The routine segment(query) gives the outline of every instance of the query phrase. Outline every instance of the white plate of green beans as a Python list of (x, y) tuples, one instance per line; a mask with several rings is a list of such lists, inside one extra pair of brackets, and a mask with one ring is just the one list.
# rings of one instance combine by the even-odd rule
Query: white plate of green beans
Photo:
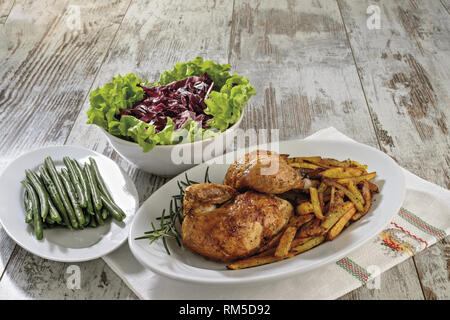
[(53, 146), (35, 150), (22, 155), (9, 164), (0, 177), (0, 221), (10, 237), (26, 250), (45, 259), (64, 262), (78, 262), (91, 260), (104, 256), (117, 248), (127, 239), (130, 225), (139, 204), (137, 191), (130, 177), (113, 161), (105, 156), (91, 150), (75, 146)]

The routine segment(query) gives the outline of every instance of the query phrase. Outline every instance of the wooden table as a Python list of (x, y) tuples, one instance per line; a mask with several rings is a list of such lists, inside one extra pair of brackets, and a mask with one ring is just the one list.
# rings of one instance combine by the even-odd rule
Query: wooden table
[[(186, 61), (199, 55), (232, 65), (235, 72), (246, 75), (257, 90), (245, 110), (242, 128), (279, 128), (281, 139), (307, 136), (322, 128), (333, 126), (356, 140), (381, 149), (395, 159), (402, 166), (425, 179), (447, 188), (450, 184), (450, 141), (448, 120), (450, 116), (450, 1), (328, 0), (283, 1), (163, 0), (68, 1), (64, 0), (0, 0), (0, 7), (0, 80), (0, 171), (12, 160), (26, 151), (43, 146), (69, 144), (80, 145), (102, 152), (116, 161), (133, 177), (142, 201), (164, 183), (164, 179), (139, 171), (115, 153), (97, 128), (85, 124), (89, 92), (119, 74), (134, 72), (145, 78), (156, 79), (162, 71), (179, 61)], [(0, 298), (42, 299), (137, 298), (101, 259), (78, 264), (82, 273), (81, 290), (70, 290), (65, 286), (68, 265), (41, 259), (19, 248), (0, 227)], [(370, 290), (364, 287), (347, 294), (343, 299), (450, 299), (450, 247), (448, 238), (381, 275), (381, 290)], [(367, 14), (369, 4), (379, 8), (381, 26), (374, 29), (372, 7)]]

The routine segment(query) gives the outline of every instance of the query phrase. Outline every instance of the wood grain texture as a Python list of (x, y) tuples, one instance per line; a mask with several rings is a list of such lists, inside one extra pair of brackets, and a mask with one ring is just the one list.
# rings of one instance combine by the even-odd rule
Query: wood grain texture
[(419, 253), (414, 257), (419, 274), (419, 277), (423, 290), (426, 299), (431, 300), (450, 300), (450, 237), (448, 237), (444, 240), (437, 243), (425, 251)]
[(280, 139), (286, 139), (298, 136), (303, 137), (325, 127), (334, 126), (349, 136), (369, 145), (378, 146), (373, 129), (347, 40), (338, 8), (335, 2), (327, 1), (279, 1), (276, 5), (271, 1), (236, 1), (231, 36), (230, 64), (241, 74), (245, 74), (256, 88), (257, 96), (252, 98), (244, 113), (243, 128), (264, 129), (280, 129)]
[(448, 188), (450, 187), (450, 136), (448, 132), (450, 112), (448, 105), (450, 101), (450, 66), (448, 62), (450, 55), (450, 18), (442, 5), (438, 0), (425, 2), (415, 1), (380, 1), (382, 28), (378, 30), (369, 30), (366, 26), (366, 10), (370, 1), (339, 1), (343, 17), (354, 53), (356, 62), (379, 140), (383, 150), (396, 159), (399, 164), (423, 178)]
[(450, 0), (441, 0), (442, 5), (444, 6), (449, 13), (450, 15)]
[(419, 280), (416, 276), (405, 276), (411, 274), (411, 270), (415, 270), (413, 259), (409, 259), (394, 268), (382, 273), (379, 280), (380, 288), (376, 288), (370, 289), (365, 286), (351, 292), (343, 296), (338, 300), (378, 300), (382, 299), (395, 300), (423, 300), (424, 298)]
[[(64, 1), (55, 1), (49, 0), (38, 4), (37, 2), (17, 1), (9, 16), (8, 22), (4, 25), (0, 26), (0, 54), (3, 63), (0, 69), (0, 100), (4, 100), (5, 94), (4, 89), (8, 84), (14, 78), (18, 68), (31, 54), (34, 48), (44, 36), (49, 27), (50, 23), (63, 13), (64, 8), (66, 4)], [(0, 278), (9, 259), (13, 251), (15, 244), (7, 235), (2, 226), (0, 226)], [(15, 157), (14, 153), (8, 156), (7, 149), (0, 149), (0, 171)], [(8, 106), (0, 102), (0, 119), (2, 119), (4, 113)], [(0, 133), (3, 138), (7, 133), (3, 125), (3, 120), (1, 120), (2, 125), (0, 128)], [(0, 140), (0, 145), (6, 143), (6, 139)], [(26, 134), (24, 131), (21, 136), (26, 140)]]
[(0, 0), (0, 25), (5, 23), (14, 4), (14, 0)]
[[(447, 188), (450, 188), (450, 136), (448, 131), (450, 112), (448, 106), (450, 102), (450, 67), (448, 63), (450, 56), (450, 21), (448, 13), (439, 0), (423, 2), (417, 1), (380, 1), (382, 28), (378, 30), (369, 30), (365, 24), (367, 17), (366, 10), (371, 1), (338, 1), (353, 50), (359, 73), (370, 111), (382, 149), (398, 161), (400, 165), (425, 179)], [(444, 254), (446, 250), (441, 250), (441, 257), (425, 252), (414, 258), (426, 298), (445, 297), (448, 293), (448, 272), (445, 266), (448, 259)], [(430, 271), (430, 265), (437, 267), (432, 274)]]
[(128, 287), (124, 285), (119, 277), (106, 265), (97, 263), (97, 260), (82, 263), (72, 264), (79, 267), (80, 271), (80, 288), (71, 289), (66, 285), (71, 283), (71, 276), (74, 272), (68, 268), (71, 264), (49, 261), (40, 258), (23, 250), (19, 250), (10, 262), (7, 270), (0, 284), (0, 299), (79, 299), (83, 300), (98, 299), (136, 299), (136, 297)]
[[(39, 147), (64, 143), (75, 120), (114, 35), (128, 6), (129, 1), (116, 1), (112, 8), (109, 1), (98, 1), (92, 4), (87, 3), (79, 6), (80, 12), (80, 29), (71, 27), (68, 23), (71, 8), (66, 1), (21, 1), (17, 0), (5, 24), (1, 26), (0, 43), (0, 53), (4, 66), (0, 71), (0, 133), (2, 137), (0, 141), (0, 171), (11, 161), (20, 154)], [(2, 274), (14, 247), (13, 243), (6, 235), (4, 229), (0, 228), (1, 249), (0, 274)]]

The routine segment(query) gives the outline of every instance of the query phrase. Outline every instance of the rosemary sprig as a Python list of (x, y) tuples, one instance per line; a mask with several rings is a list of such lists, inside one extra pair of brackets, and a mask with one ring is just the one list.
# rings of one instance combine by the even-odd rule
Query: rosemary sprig
[[(193, 180), (190, 180), (186, 172), (185, 174), (185, 180), (177, 181), (177, 185), (179, 189), (179, 193), (171, 197), (171, 199), (168, 210), (168, 215), (166, 215), (166, 209), (163, 210), (161, 216), (156, 218), (159, 222), (159, 228), (156, 228), (153, 222), (151, 222), (152, 230), (145, 232), (143, 236), (134, 239), (136, 240), (149, 239), (151, 244), (157, 240), (162, 239), (164, 247), (168, 255), (170, 254), (167, 243), (167, 239), (175, 239), (180, 248), (182, 245), (181, 235), (178, 228), (181, 226), (183, 219), (182, 215), (183, 209), (183, 201), (185, 190), (188, 186), (200, 183)], [(207, 183), (211, 183), (209, 175), (209, 168), (208, 166), (205, 173), (204, 182)]]

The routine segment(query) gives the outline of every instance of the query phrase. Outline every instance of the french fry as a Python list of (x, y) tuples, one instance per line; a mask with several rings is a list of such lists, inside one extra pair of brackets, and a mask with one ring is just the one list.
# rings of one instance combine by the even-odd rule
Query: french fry
[(289, 158), (288, 157), (287, 162), (290, 163), (309, 161), (320, 161), (321, 159), (321, 157), (319, 156), (313, 156), (311, 157), (297, 157)]
[(322, 221), (324, 218), (320, 204), (318, 196), (318, 192), (316, 188), (312, 187), (310, 189), (309, 187), (311, 202), (313, 206), (315, 216)]
[(290, 166), (296, 168), (314, 169), (318, 169), (321, 167), (319, 166), (314, 164), (303, 162), (297, 163), (299, 162), (295, 162), (293, 163), (289, 163)]
[[(258, 250), (258, 256), (260, 256), (273, 255), (284, 233), (284, 231), (281, 231), (267, 243)], [(314, 218), (314, 214), (307, 214), (309, 215), (295, 216), (291, 217), (291, 219), (290, 219), (287, 227), (295, 227), (296, 230), (300, 227)]]
[(234, 262), (227, 265), (227, 269), (235, 270), (253, 267), (271, 263), (285, 259), (290, 258), (294, 256), (294, 254), (289, 253), (288, 255), (284, 257), (266, 256), (256, 256)]
[(274, 254), (275, 257), (284, 257), (288, 255), (291, 245), (292, 242), (296, 234), (297, 230), (297, 228), (293, 226), (291, 226), (286, 229), (281, 238)]
[(329, 211), (324, 221), (322, 221), (321, 226), (325, 231), (327, 231), (333, 227), (341, 217), (345, 215), (346, 213), (354, 208), (354, 204), (348, 201), (344, 203), (344, 204), (334, 208), (333, 210)]
[(309, 214), (314, 212), (314, 209), (312, 203), (308, 201), (305, 201), (296, 206), (296, 213), (299, 215), (304, 215)]
[[(292, 248), (303, 244), (312, 239), (312, 237), (308, 237), (306, 238), (294, 238), (294, 240), (292, 242), (290, 247)], [(274, 255), (276, 248), (277, 247), (273, 247), (258, 254), (252, 257), (257, 257), (272, 256)]]
[(353, 209), (348, 210), (339, 220), (330, 230), (328, 233), (327, 238), (329, 241), (333, 240), (338, 236), (349, 221), (356, 212), (356, 208), (351, 208)]
[(324, 195), (324, 193), (322, 192), (318, 192), (318, 198), (320, 206), (322, 213), (323, 214), (325, 206)]
[(366, 214), (370, 209), (372, 200), (370, 188), (369, 183), (368, 181), (363, 181), (362, 190), (362, 195), (365, 201), (364, 210), (364, 214)]
[(326, 231), (325, 229), (321, 227), (321, 220), (317, 219), (315, 219), (303, 225), (300, 229), (297, 234), (298, 238), (303, 238), (312, 237), (324, 234)]
[(329, 205), (328, 211), (330, 211), (334, 209), (335, 205), (335, 197), (336, 189), (335, 187), (331, 187), (331, 191)]
[(347, 184), (347, 188), (357, 197), (360, 202), (364, 204), (365, 202), (365, 201), (359, 190), (356, 186), (354, 182), (352, 181), (351, 181)]
[(318, 188), (318, 192), (325, 192), (325, 191), (328, 187), (327, 185), (322, 182), (321, 182)]
[(322, 171), (319, 175), (325, 178), (331, 178), (335, 179), (344, 178), (349, 178), (361, 176), (364, 172), (362, 169), (353, 167), (336, 167), (338, 168), (333, 168)]
[(321, 163), (324, 165), (332, 167), (349, 167), (350, 165), (351, 164), (347, 161), (339, 161), (334, 159), (328, 158), (323, 158), (325, 159), (321, 159), (320, 162)]
[(303, 244), (312, 239), (314, 237), (298, 238), (297, 237), (292, 241), (291, 245), (291, 249), (298, 246)]
[[(291, 249), (298, 246), (303, 244), (307, 242), (313, 238), (314, 237), (310, 237), (308, 238), (296, 238), (293, 240), (292, 241), (291, 245)], [(252, 258), (261, 257), (273, 256), (277, 248), (275, 247), (268, 249), (258, 254), (253, 256)], [(282, 235), (283, 233), (279, 234)]]
[(334, 186), (345, 194), (355, 205), (358, 211), (363, 211), (364, 209), (363, 204), (350, 190), (336, 182), (332, 180), (326, 179), (324, 181), (327, 185), (332, 186)]
[(306, 214), (308, 215), (293, 216), (290, 220), (288, 224), (289, 227), (294, 227), (297, 229), (306, 223), (310, 221), (314, 218), (314, 215), (312, 214)]
[(356, 177), (349, 178), (345, 178), (337, 179), (336, 181), (341, 184), (345, 184), (349, 182), (349, 181), (353, 181), (356, 184), (360, 183), (362, 181), (367, 180), (367, 181), (371, 180), (376, 177), (376, 172), (371, 172), (373, 173), (370, 173)]
[(283, 234), (283, 231), (281, 231), (275, 236), (266, 244), (259, 249), (258, 252), (260, 253), (268, 250), (273, 248), (275, 251), (275, 249), (279, 242)]
[(362, 197), (363, 195), (365, 201), (364, 208), (363, 212), (360, 212), (356, 214), (352, 217), (352, 220), (355, 221), (359, 219), (363, 216), (370, 210), (372, 199), (371, 200), (372, 196), (370, 190), (369, 182), (367, 181), (363, 181), (362, 192)]
[(369, 182), (369, 187), (371, 192), (374, 193), (378, 193), (379, 191), (378, 186), (371, 182)]
[(275, 252), (276, 248), (277, 247), (273, 247), (271, 248), (261, 252), (254, 256), (252, 257), (258, 257), (273, 256)]
[(336, 190), (335, 193), (334, 206), (335, 208), (343, 204), (344, 202), (344, 193), (340, 190)]
[(369, 167), (366, 165), (362, 165), (356, 161), (355, 161), (348, 159), (347, 161), (349, 162), (351, 166), (353, 166), (361, 168), (365, 170)]
[(288, 253), (295, 255), (297, 255), (310, 249), (320, 244), (325, 240), (325, 236), (321, 235), (323, 236), (317, 236), (312, 238), (306, 242), (298, 246), (292, 248), (290, 252)]

